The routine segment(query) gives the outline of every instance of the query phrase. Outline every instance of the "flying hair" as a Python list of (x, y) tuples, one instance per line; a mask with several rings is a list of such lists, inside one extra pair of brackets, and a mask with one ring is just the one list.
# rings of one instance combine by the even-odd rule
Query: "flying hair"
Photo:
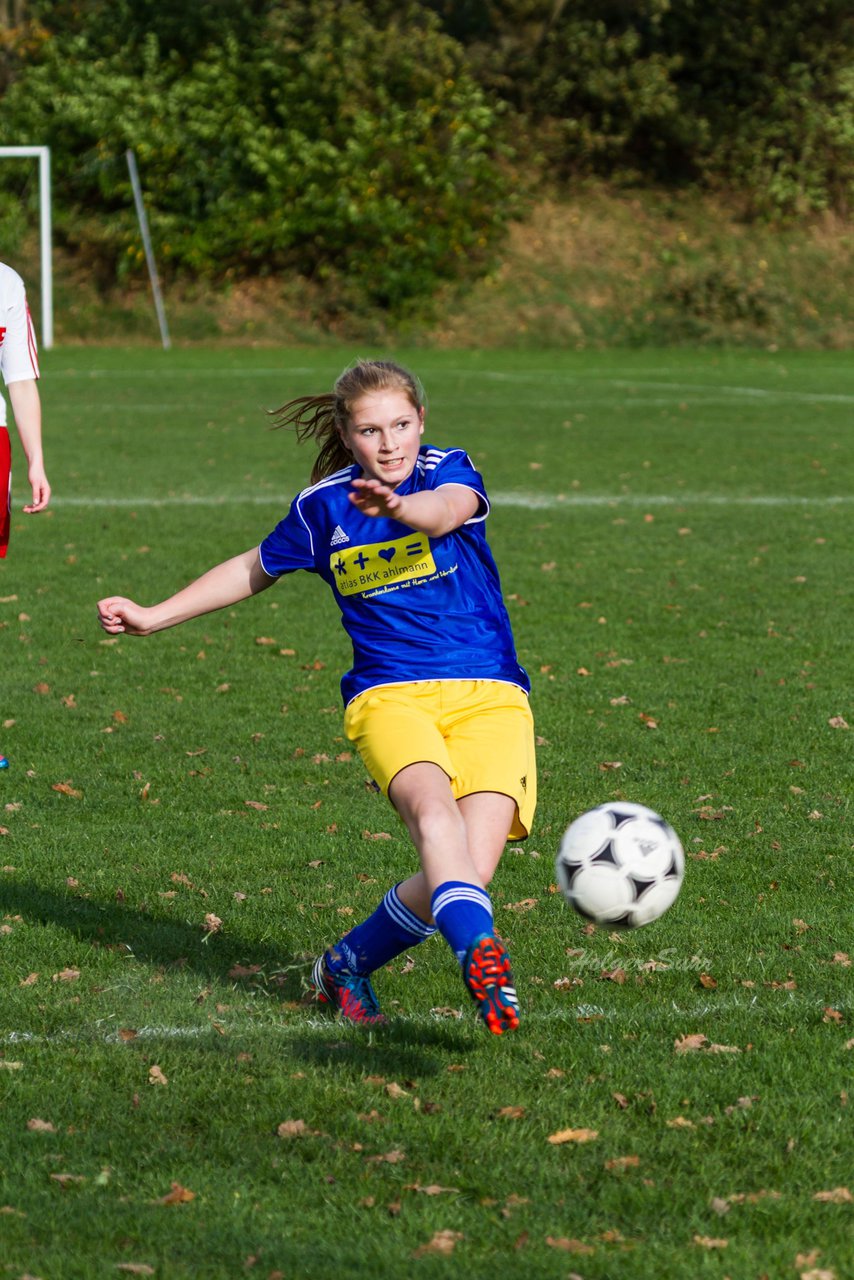
[(354, 405), (366, 394), (391, 390), (404, 393), (415, 409), (420, 410), (425, 403), (423, 389), (414, 375), (395, 362), (382, 360), (366, 360), (360, 358), (340, 374), (331, 393), (295, 398), (277, 409), (269, 411), (275, 428), (290, 428), (295, 430), (299, 443), (315, 440), (320, 447), (311, 471), (311, 484), (315, 483), (341, 469), (352, 465), (352, 456), (344, 441), (344, 433), (350, 422)]

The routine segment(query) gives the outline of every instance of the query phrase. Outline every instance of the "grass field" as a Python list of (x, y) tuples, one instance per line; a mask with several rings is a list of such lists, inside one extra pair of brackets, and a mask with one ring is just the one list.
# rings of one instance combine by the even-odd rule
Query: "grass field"
[[(483, 470), (494, 504), (489, 524), (540, 733), (540, 812), (531, 840), (508, 851), (493, 886), (497, 923), (511, 947), (525, 1021), (517, 1034), (493, 1039), (477, 1021), (445, 945), (434, 939), (376, 976), (391, 1028), (371, 1034), (333, 1022), (302, 1002), (311, 959), (413, 866), (407, 838), (342, 738), (338, 677), (349, 660), (346, 639), (321, 585), (300, 574), (250, 603), (146, 640), (106, 638), (96, 627), (95, 602), (109, 591), (160, 599), (216, 561), (258, 543), (306, 479), (311, 457), (265, 423), (264, 410), (327, 384), (356, 351), (121, 351), (50, 352), (42, 384), (53, 508), (39, 519), (15, 516), (9, 559), (0, 566), (1, 746), (12, 765), (0, 778), (0, 1099), (0, 1276), (82, 1280), (125, 1274), (208, 1280), (519, 1276), (559, 1280), (798, 1277), (843, 1280), (854, 1275), (852, 908), (852, 507), (854, 500), (854, 369), (845, 354), (397, 352), (427, 383), (429, 442), (465, 445)], [(553, 856), (562, 828), (580, 811), (616, 795), (655, 806), (680, 832), (688, 859), (683, 893), (663, 920), (631, 934), (590, 931), (555, 894)]]

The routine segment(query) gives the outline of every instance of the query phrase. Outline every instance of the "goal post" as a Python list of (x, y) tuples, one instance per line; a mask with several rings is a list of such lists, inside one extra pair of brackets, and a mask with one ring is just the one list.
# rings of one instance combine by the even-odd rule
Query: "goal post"
[(39, 163), (40, 254), (41, 266), (41, 299), (42, 321), (41, 345), (45, 349), (53, 348), (53, 285), (51, 243), (51, 197), (50, 148), (46, 146), (0, 146), (0, 158), (37, 158)]

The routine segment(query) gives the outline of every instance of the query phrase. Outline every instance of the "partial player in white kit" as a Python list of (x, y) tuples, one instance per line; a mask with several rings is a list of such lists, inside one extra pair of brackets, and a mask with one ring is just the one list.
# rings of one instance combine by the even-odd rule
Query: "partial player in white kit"
[[(15, 423), (28, 465), (28, 479), (33, 499), (22, 508), (26, 514), (36, 514), (49, 504), (51, 489), (45, 473), (42, 446), (41, 406), (37, 383), (39, 372), (36, 340), (22, 279), (11, 267), (0, 262), (0, 367), (11, 404)], [(11, 449), (7, 424), (5, 400), (0, 396), (0, 558), (5, 558), (9, 540), (11, 517)], [(0, 753), (0, 769), (9, 764)]]

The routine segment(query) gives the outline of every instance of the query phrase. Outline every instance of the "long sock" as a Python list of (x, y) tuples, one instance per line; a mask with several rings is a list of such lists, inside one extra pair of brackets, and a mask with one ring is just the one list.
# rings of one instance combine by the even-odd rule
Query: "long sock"
[(493, 932), (493, 915), (491, 899), (486, 891), (475, 885), (463, 882), (446, 881), (435, 890), (431, 899), (431, 909), (438, 928), (462, 964), (467, 950), (476, 937)]
[(327, 964), (333, 973), (348, 972), (355, 975), (366, 976), (384, 965), (404, 951), (412, 948), (436, 932), (436, 926), (425, 923), (402, 902), (397, 891), (399, 886), (395, 885), (386, 894), (371, 916), (355, 927), (327, 952)]

